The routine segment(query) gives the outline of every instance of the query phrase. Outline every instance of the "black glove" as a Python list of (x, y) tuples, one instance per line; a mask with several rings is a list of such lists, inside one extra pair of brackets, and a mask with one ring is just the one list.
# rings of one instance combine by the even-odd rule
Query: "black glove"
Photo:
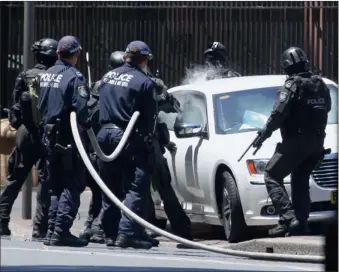
[(271, 136), (271, 134), (269, 134), (265, 129), (261, 129), (263, 130), (258, 131), (258, 136), (253, 143), (253, 148), (257, 148), (259, 149), (262, 145), (265, 140)]
[(175, 143), (173, 142), (169, 142), (166, 146), (166, 147), (171, 153), (176, 151), (177, 149), (177, 147)]

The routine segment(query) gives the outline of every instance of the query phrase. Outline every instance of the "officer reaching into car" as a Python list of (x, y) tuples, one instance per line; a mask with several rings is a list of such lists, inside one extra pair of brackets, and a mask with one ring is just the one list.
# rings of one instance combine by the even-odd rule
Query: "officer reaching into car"
[(89, 92), (87, 82), (84, 77), (75, 67), (82, 49), (78, 39), (72, 36), (65, 36), (59, 41), (57, 50), (58, 60), (55, 65), (42, 74), (40, 78), (40, 94), (38, 107), (40, 111), (42, 126), (44, 130), (43, 139), (46, 155), (46, 162), (48, 174), (48, 182), (50, 187), (51, 197), (51, 206), (49, 212), (48, 232), (44, 244), (54, 246), (85, 246), (89, 243), (87, 241), (73, 236), (70, 232), (71, 227), (76, 216), (80, 205), (80, 194), (85, 190), (85, 183), (84, 178), (85, 170), (74, 144), (73, 138), (70, 125), (70, 113), (75, 110), (77, 117), (77, 121), (79, 125), (80, 134), (82, 136), (88, 126), (88, 108), (87, 104), (89, 97)]
[(204, 59), (207, 67), (212, 68), (208, 71), (207, 75), (207, 79), (209, 80), (221, 78), (237, 77), (241, 76), (240, 74), (231, 70), (226, 67), (226, 62), (227, 54), (225, 46), (219, 42), (215, 41), (209, 45), (208, 49), (205, 50), (204, 55)]
[[(292, 47), (283, 52), (281, 59), (281, 64), (288, 77), (279, 91), (279, 97), (267, 122), (263, 129), (258, 132), (259, 136), (252, 146), (258, 149), (262, 144), (276, 129), (280, 128), (282, 138), (282, 142), (277, 145), (274, 155), (267, 164), (264, 175), (266, 187), (273, 204), (280, 217), (278, 225), (269, 231), (269, 235), (273, 237), (308, 233), (307, 223), (310, 211), (309, 179), (312, 171), (324, 156), (324, 147), (325, 131), (328, 115), (331, 108), (331, 99), (329, 90), (321, 77), (312, 73), (309, 67), (309, 62), (305, 53), (301, 48)], [(291, 173), (292, 204), (283, 184), (283, 179)]]
[(50, 200), (48, 192), (48, 187), (45, 181), (45, 162), (43, 158), (39, 128), (39, 124), (37, 121), (36, 105), (38, 93), (37, 85), (39, 81), (39, 75), (53, 65), (57, 59), (56, 53), (58, 41), (49, 38), (45, 38), (37, 41), (33, 44), (31, 50), (35, 54), (36, 62), (35, 66), (31, 69), (20, 73), (16, 79), (15, 86), (13, 93), (13, 105), (10, 110), (9, 120), (12, 127), (17, 129), (15, 148), (11, 154), (8, 161), (8, 176), (7, 185), (0, 197), (0, 235), (10, 235), (11, 231), (8, 227), (11, 212), (14, 202), (33, 165), (37, 163), (38, 177), (37, 203), (35, 216), (33, 222), (33, 229), (32, 240), (38, 240), (42, 239), (46, 236), (48, 221), (48, 209), (50, 204)]
[[(155, 153), (156, 161), (153, 173), (151, 179), (153, 188), (158, 191), (163, 203), (166, 214), (171, 225), (172, 231), (177, 235), (187, 239), (192, 240), (190, 233), (191, 224), (190, 220), (184, 211), (179, 201), (171, 184), (171, 177), (166, 158), (162, 155), (165, 153), (165, 148), (172, 152), (176, 152), (176, 145), (170, 141), (170, 135), (166, 124), (161, 119), (162, 115), (168, 113), (177, 113), (177, 110), (174, 105), (177, 104), (180, 108), (180, 104), (172, 94), (167, 93), (167, 87), (159, 77), (159, 71), (157, 71), (156, 77), (151, 77), (153, 81), (157, 84), (156, 95), (156, 100), (158, 104), (158, 108), (159, 112), (156, 127)], [(150, 195), (150, 207), (148, 211), (148, 221), (153, 224), (159, 226), (159, 221), (156, 219), (155, 214), (154, 203)], [(148, 229), (147, 233), (152, 237), (157, 235)]]
[[(91, 201), (89, 206), (88, 217), (85, 223), (85, 227), (79, 237), (87, 240), (94, 243), (104, 243), (104, 232), (102, 228), (102, 224), (101, 220), (102, 214), (102, 193), (100, 188), (94, 180), (91, 175), (87, 170), (87, 175), (86, 179), (89, 186), (92, 192), (92, 196)], [(100, 128), (99, 119), (99, 95), (98, 88), (101, 82), (101, 79), (93, 84), (93, 88), (91, 92), (90, 100), (88, 102), (90, 120), (91, 126), (95, 134), (99, 133)], [(115, 51), (110, 55), (108, 69), (109, 71), (118, 68), (124, 64), (123, 56), (125, 52), (119, 51)], [(98, 159), (90, 143), (89, 145), (89, 157), (95, 169), (98, 171)]]
[[(139, 111), (140, 115), (125, 147), (121, 154), (113, 162), (99, 162), (100, 174), (108, 187), (117, 197), (124, 200), (124, 204), (133, 212), (143, 218), (146, 218), (147, 206), (150, 194), (150, 176), (154, 167), (154, 137), (157, 114), (157, 106), (154, 96), (155, 84), (147, 74), (147, 67), (151, 52), (147, 44), (141, 41), (133, 41), (127, 46), (124, 56), (125, 65), (107, 73), (102, 79), (102, 83), (99, 87), (100, 99), (100, 119), (101, 129), (97, 136), (98, 143), (106, 154), (111, 153), (117, 146), (134, 112)], [(106, 245), (124, 248), (128, 247), (148, 249), (158, 241), (149, 237), (143, 228), (129, 217), (121, 212), (111, 201), (107, 196), (103, 195), (103, 215), (102, 222), (106, 237)]]

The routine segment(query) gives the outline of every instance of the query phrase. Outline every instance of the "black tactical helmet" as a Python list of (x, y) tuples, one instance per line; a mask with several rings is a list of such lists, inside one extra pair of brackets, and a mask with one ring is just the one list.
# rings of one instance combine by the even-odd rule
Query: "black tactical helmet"
[(226, 62), (227, 54), (225, 46), (219, 42), (213, 42), (213, 43), (209, 45), (208, 49), (204, 51), (204, 57), (206, 62), (214, 62), (211, 60), (217, 60), (223, 63), (225, 63)]
[(31, 50), (36, 55), (37, 61), (44, 64), (48, 66), (50, 66), (54, 65), (55, 61), (57, 60), (57, 56), (56, 51), (57, 51), (58, 41), (48, 38), (44, 38), (37, 41), (32, 45)]
[(123, 60), (124, 52), (122, 51), (115, 51), (110, 55), (108, 68), (111, 70), (115, 69), (123, 65), (124, 63), (124, 58)]
[(301, 49), (297, 47), (291, 47), (282, 53), (280, 62), (282, 67), (285, 71), (287, 74), (291, 74), (295, 73), (302, 72), (309, 70), (308, 65), (309, 62), (306, 53)]
[(56, 54), (58, 43), (56, 40), (48, 38), (44, 38), (37, 41), (32, 45), (31, 50), (33, 52), (37, 54), (45, 55), (51, 57), (57, 58), (57, 54)]

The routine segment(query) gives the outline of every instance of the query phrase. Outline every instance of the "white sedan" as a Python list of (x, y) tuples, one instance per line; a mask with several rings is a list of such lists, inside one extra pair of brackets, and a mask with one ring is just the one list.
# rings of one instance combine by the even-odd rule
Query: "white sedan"
[[(277, 96), (277, 90), (284, 82), (287, 76), (281, 75), (269, 75), (228, 78), (175, 87), (169, 90), (180, 102), (183, 113), (182, 126), (173, 130), (177, 114), (163, 114), (162, 116), (170, 131), (171, 140), (177, 145), (177, 150), (174, 154), (167, 151), (165, 155), (168, 162), (172, 178), (172, 184), (184, 209), (192, 221), (224, 226), (226, 237), (230, 242), (234, 242), (246, 239), (249, 226), (268, 226), (277, 224), (278, 217), (267, 193), (263, 178), (263, 172), (266, 164), (273, 154), (276, 144), (281, 141), (280, 130), (276, 131), (263, 145), (256, 155), (252, 155), (253, 149), (248, 152), (240, 162), (236, 161), (257, 135), (258, 129), (262, 128), (270, 114)], [(325, 148), (332, 148), (332, 153), (327, 156), (320, 168), (314, 171), (310, 179), (310, 192), (312, 201), (310, 219), (324, 219), (332, 215), (335, 208), (333, 202), (336, 197), (338, 178), (337, 139), (338, 109), (337, 84), (328, 79), (324, 79), (331, 92), (332, 102), (332, 109), (329, 115), (326, 133)], [(166, 218), (161, 201), (155, 193), (154, 197), (157, 213), (157, 218)], [(291, 193), (290, 176), (284, 180), (287, 191)]]

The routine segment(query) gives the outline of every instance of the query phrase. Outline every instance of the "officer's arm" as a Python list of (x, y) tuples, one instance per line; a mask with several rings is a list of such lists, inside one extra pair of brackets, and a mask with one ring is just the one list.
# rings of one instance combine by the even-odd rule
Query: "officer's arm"
[(155, 99), (155, 90), (156, 86), (154, 82), (150, 81), (147, 81), (143, 86), (143, 95), (142, 93), (143, 101), (143, 110), (145, 118), (147, 128), (146, 128), (148, 136), (153, 136), (155, 131), (155, 125), (157, 117), (158, 111), (157, 107), (157, 103)]
[(327, 102), (328, 100), (327, 105), (327, 113), (331, 111), (332, 103), (332, 101), (329, 89), (327, 87), (327, 95), (328, 97)]
[(26, 85), (25, 78), (26, 76), (24, 72), (21, 72), (16, 78), (15, 82), (15, 86), (12, 95), (13, 103), (19, 103), (19, 99), (23, 90), (24, 89)]
[(78, 123), (85, 127), (89, 126), (88, 125), (88, 122), (89, 112), (87, 103), (89, 99), (90, 95), (89, 94), (89, 89), (87, 84), (84, 80), (80, 80), (78, 77), (78, 79), (74, 79), (73, 84), (73, 89), (72, 104), (72, 108), (76, 111), (77, 119)]
[(277, 101), (275, 103), (273, 109), (269, 118), (264, 128), (264, 134), (265, 134), (269, 137), (274, 131), (278, 129), (289, 114), (294, 95), (295, 92), (297, 87), (295, 82), (289, 80), (285, 82), (284, 86), (282, 86), (279, 92), (279, 97)]

